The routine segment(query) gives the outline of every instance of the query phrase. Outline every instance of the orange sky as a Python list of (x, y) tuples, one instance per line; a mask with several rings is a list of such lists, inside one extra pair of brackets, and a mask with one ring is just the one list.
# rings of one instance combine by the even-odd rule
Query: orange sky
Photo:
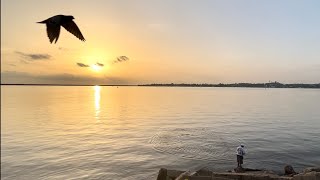
[[(91, 1), (79, 0), (62, 1), (12, 0), (3, 0), (1, 4), (1, 77), (2, 83), (34, 83), (111, 84), (176, 83), (264, 82), (268, 81), (297, 82), (303, 82), (308, 83), (319, 82), (320, 72), (320, 45), (319, 26), (320, 13), (313, 7), (320, 5), (318, 1), (308, 1), (308, 3), (285, 1), (280, 2), (274, 1), (263, 2), (247, 1), (240, 2), (236, 1), (151, 1), (142, 0), (136, 1), (122, 0), (116, 1), (95, 0)], [(77, 24), (85, 38), (87, 42), (80, 41), (62, 27), (58, 43), (50, 44), (46, 34), (45, 25), (34, 23), (58, 14), (73, 15)], [(76, 64), (81, 63), (92, 66), (98, 62), (105, 65), (97, 72), (91, 67), (81, 67)], [(127, 56), (130, 60), (120, 63), (113, 63), (118, 56)], [(48, 55), (49, 58), (39, 59), (32, 59), (31, 55)]]

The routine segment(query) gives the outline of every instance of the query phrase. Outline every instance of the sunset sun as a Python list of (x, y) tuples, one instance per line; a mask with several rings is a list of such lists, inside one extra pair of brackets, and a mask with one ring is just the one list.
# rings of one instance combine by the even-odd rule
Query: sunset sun
[(95, 71), (99, 71), (103, 68), (102, 67), (96, 64), (92, 65), (91, 68)]

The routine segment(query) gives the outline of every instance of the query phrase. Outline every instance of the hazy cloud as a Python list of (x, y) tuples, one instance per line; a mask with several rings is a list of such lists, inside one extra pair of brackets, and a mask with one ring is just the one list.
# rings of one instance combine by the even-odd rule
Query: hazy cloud
[(22, 60), (21, 58), (20, 62), (24, 64), (29, 64), (29, 62), (25, 60)]
[(47, 54), (29, 54), (17, 51), (14, 52), (17, 54), (18, 54), (27, 60), (30, 61), (46, 60), (49, 60), (51, 57), (51, 55)]
[(82, 63), (77, 62), (79, 63), (76, 64), (80, 67), (91, 67), (89, 65)]
[(97, 62), (95, 65), (102, 67), (104, 66), (104, 64)]
[(2, 47), (1, 48), (1, 52), (2, 56), (4, 54), (12, 53), (13, 49), (14, 48)]
[(31, 73), (12, 71), (4, 71), (6, 72), (1, 72), (1, 82), (3, 83), (32, 84), (59, 84), (80, 85), (84, 85), (115, 84), (128, 84), (130, 80), (124, 78), (111, 76), (99, 77), (86, 76), (76, 75), (65, 73), (61, 74), (43, 75), (29, 74)]
[(66, 51), (69, 50), (68, 48), (60, 47), (59, 46), (58, 50)]
[(114, 62), (112, 63), (118, 63), (127, 61), (130, 59), (126, 56), (118, 56)]

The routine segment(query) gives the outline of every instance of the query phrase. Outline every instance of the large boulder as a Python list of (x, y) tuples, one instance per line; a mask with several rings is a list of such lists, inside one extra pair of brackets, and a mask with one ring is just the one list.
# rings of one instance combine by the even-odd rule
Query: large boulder
[(166, 180), (167, 178), (167, 169), (163, 168), (162, 167), (159, 171), (157, 178), (157, 180)]
[(286, 165), (284, 168), (284, 174), (287, 175), (292, 175), (297, 174), (294, 170), (292, 166), (290, 165)]

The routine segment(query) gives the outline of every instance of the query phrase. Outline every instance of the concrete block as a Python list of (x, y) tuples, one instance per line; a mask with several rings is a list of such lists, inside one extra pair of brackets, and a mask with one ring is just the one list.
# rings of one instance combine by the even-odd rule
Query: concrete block
[(307, 173), (303, 174), (300, 174), (293, 176), (292, 180), (320, 180), (320, 172), (316, 172), (314, 171), (312, 172)]

